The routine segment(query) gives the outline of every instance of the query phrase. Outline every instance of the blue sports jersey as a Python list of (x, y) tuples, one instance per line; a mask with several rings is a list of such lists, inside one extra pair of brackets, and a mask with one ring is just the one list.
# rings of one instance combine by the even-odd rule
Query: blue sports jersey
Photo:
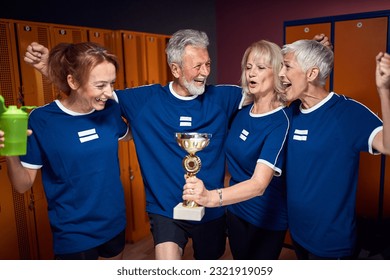
[(287, 216), (286, 195), (284, 175), (282, 172), (284, 168), (285, 154), (284, 146), (289, 128), (289, 119), (284, 107), (280, 107), (272, 111), (265, 114), (252, 114), (250, 111), (253, 106), (247, 106), (238, 113), (233, 122), (226, 143), (226, 152), (228, 168), (231, 176), (230, 186), (252, 178), (256, 165), (260, 162), (265, 164), (274, 170), (275, 175), (263, 195), (235, 204), (228, 206), (228, 210), (237, 216), (255, 226), (271, 230), (287, 230)]
[(366, 107), (358, 102), (341, 95), (330, 93), (328, 97), (312, 108), (304, 110), (300, 108), (300, 102), (292, 103), (292, 123), (288, 139), (286, 172), (287, 176), (287, 193), (289, 225), (292, 238), (312, 253), (324, 257), (338, 258), (352, 255), (356, 239), (355, 204), (357, 187), (359, 160), (360, 151), (375, 153), (372, 149), (372, 141), (377, 132), (382, 129), (382, 121)]
[(55, 254), (64, 254), (82, 251), (101, 245), (119, 234), (126, 227), (126, 218), (124, 193), (119, 174), (118, 139), (126, 134), (127, 128), (121, 117), (119, 105), (114, 100), (108, 100), (104, 110), (83, 114), (72, 112), (66, 108), (57, 100), (51, 103), (33, 110), (29, 117), (29, 128), (33, 130), (33, 134), (28, 137), (27, 155), (20, 157), (23, 165), (29, 168), (37, 169), (41, 167), (43, 184), (48, 204), (48, 212), (53, 234), (54, 250)]
[[(183, 158), (188, 154), (176, 143), (175, 132), (190, 132), (211, 133), (212, 137), (209, 145), (203, 150), (196, 153), (200, 158), (202, 165), (197, 177), (203, 180), (208, 189), (222, 188), (224, 182), (225, 166), (224, 142), (226, 138), (229, 122), (234, 114), (238, 109), (242, 96), (242, 89), (237, 86), (224, 85), (218, 86), (206, 86), (205, 93), (199, 96), (183, 97), (175, 94), (170, 84), (163, 86), (157, 84), (116, 91), (120, 106), (124, 115), (129, 122), (133, 135), (146, 193), (146, 208), (147, 212), (173, 218), (173, 208), (182, 201), (182, 194), (185, 181), (184, 177), (185, 171), (182, 165)], [(214, 219), (223, 215), (223, 208), (206, 208), (201, 223)]]

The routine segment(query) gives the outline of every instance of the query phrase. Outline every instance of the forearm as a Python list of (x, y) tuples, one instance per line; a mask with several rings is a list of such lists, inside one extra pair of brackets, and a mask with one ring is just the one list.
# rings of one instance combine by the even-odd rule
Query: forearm
[(379, 150), (381, 153), (389, 155), (390, 153), (390, 89), (383, 90), (382, 88), (382, 90), (378, 90), (381, 102), (382, 117), (383, 123), (383, 134), (382, 143), (380, 143), (380, 146), (382, 146), (382, 150)]
[(36, 172), (35, 170), (30, 170), (30, 171), (26, 168), (22, 166), (20, 160), (18, 156), (14, 156), (10, 157), (6, 157), (7, 166), (8, 170), (8, 176), (10, 180), (11, 184), (16, 191), (20, 193), (23, 193), (30, 189), (34, 181)]
[(226, 188), (221, 188), (221, 197), (217, 190), (213, 190), (209, 191), (211, 198), (208, 205), (204, 205), (207, 207), (216, 207), (229, 205), (248, 200), (254, 197), (262, 195), (267, 187), (267, 183), (251, 179), (245, 181)]
[(373, 147), (378, 151), (384, 154), (390, 154), (390, 54), (381, 52), (376, 56), (376, 84), (379, 97), (381, 102), (381, 106), (383, 125), (383, 131), (378, 133), (373, 142)]

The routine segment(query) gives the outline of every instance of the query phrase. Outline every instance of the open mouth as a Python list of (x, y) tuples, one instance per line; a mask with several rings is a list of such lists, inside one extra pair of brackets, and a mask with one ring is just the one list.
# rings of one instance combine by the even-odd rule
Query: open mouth
[(284, 82), (282, 83), (285, 90), (286, 90), (292, 86), (292, 84), (290, 83)]
[(95, 98), (96, 101), (101, 102), (106, 102), (107, 100), (107, 98)]
[(205, 84), (205, 79), (194, 79), (194, 81), (196, 84), (203, 85)]
[(257, 83), (254, 81), (249, 81), (249, 85), (255, 86)]

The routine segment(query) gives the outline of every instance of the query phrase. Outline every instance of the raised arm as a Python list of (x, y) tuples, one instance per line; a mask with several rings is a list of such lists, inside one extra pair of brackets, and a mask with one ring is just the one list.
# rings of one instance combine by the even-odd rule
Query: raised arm
[(383, 131), (379, 132), (374, 139), (373, 144), (373, 148), (380, 152), (384, 154), (390, 155), (390, 54), (381, 52), (376, 56), (376, 83), (377, 89), (381, 103), (381, 107), (383, 124)]
[(319, 42), (323, 45), (329, 47), (331, 49), (333, 49), (333, 45), (331, 43), (329, 39), (326, 35), (322, 33), (323, 34), (318, 34), (314, 36), (313, 40), (315, 40)]
[(49, 50), (44, 46), (35, 42), (32, 42), (27, 48), (24, 58), (24, 61), (32, 66), (45, 76), (47, 76), (47, 63), (49, 55)]

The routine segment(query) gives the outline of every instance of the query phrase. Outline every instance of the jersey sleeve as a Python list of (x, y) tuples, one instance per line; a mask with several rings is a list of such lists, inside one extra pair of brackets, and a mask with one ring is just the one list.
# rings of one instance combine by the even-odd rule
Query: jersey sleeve
[(120, 106), (122, 114), (130, 123), (135, 119), (137, 115), (150, 98), (156, 85), (145, 85), (147, 86), (142, 86), (134, 88), (129, 88), (122, 90), (116, 90), (114, 97), (118, 102)]
[(367, 107), (364, 105), (354, 100), (348, 99), (348, 104), (343, 111), (342, 116), (342, 130), (344, 131), (345, 135), (349, 135), (352, 147), (357, 150), (360, 151), (368, 152), (372, 154), (378, 153), (372, 149), (372, 143), (373, 139), (378, 132), (383, 128), (383, 124), (382, 120)]
[(35, 131), (39, 130), (39, 126), (35, 127), (34, 124), (35, 123), (39, 122), (38, 113), (39, 115), (39, 110), (33, 110), (30, 114), (28, 124), (28, 129), (31, 129), (33, 133), (27, 138), (27, 151), (26, 155), (20, 156), (20, 159), (23, 166), (27, 168), (33, 169), (37, 169), (41, 168), (43, 164), (42, 155), (42, 151), (40, 148), (39, 142), (37, 138), (37, 134), (34, 134), (34, 130)]
[(267, 165), (274, 170), (274, 176), (281, 176), (285, 160), (285, 145), (289, 129), (289, 120), (286, 114), (282, 111), (283, 113), (279, 115), (280, 119), (279, 124), (270, 132), (265, 141), (260, 153), (258, 161)]

